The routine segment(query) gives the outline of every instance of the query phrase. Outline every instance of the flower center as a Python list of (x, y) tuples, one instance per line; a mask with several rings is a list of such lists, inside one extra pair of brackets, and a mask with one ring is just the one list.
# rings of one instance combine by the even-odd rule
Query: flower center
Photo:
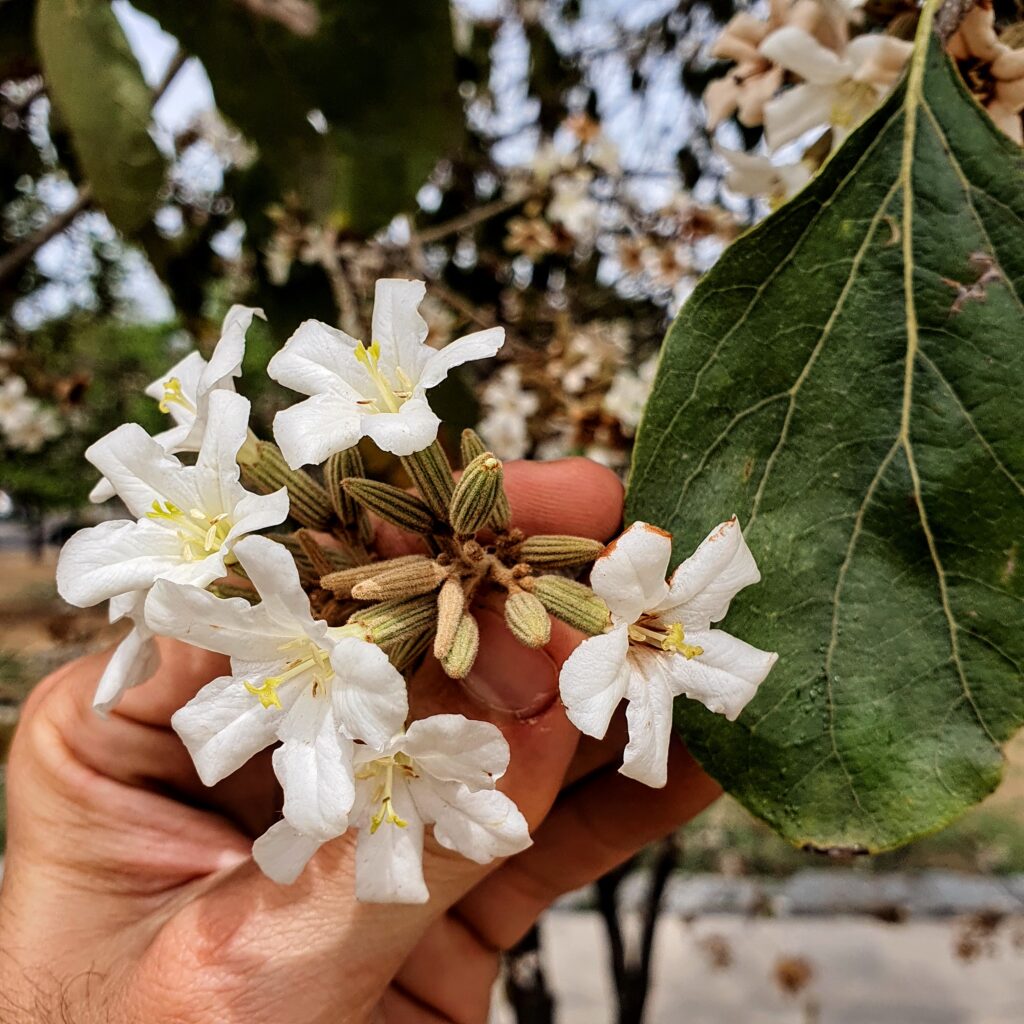
[(397, 815), (393, 803), (393, 789), (396, 771), (414, 779), (417, 775), (410, 757), (406, 753), (399, 752), (393, 755), (370, 762), (359, 769), (356, 773), (357, 780), (378, 779), (378, 784), (371, 802), (378, 805), (378, 810), (371, 819), (370, 829), (372, 835), (384, 824), (392, 824), (400, 828), (406, 828), (408, 823)]
[(278, 650), (282, 652), (299, 647), (302, 654), (288, 663), (284, 672), (276, 676), (267, 677), (258, 687), (247, 681), (243, 684), (249, 692), (258, 698), (263, 707), (267, 709), (283, 707), (277, 692), (278, 687), (289, 680), (309, 671), (313, 672), (312, 692), (315, 697), (322, 692), (326, 693), (328, 684), (335, 674), (327, 652), (307, 638), (297, 638), (281, 645)]
[(368, 348), (362, 342), (355, 350), (356, 359), (364, 365), (379, 394), (378, 399), (366, 399), (358, 404), (368, 405), (373, 412), (398, 412), (403, 403), (411, 396), (413, 388), (412, 382), (399, 366), (395, 371), (398, 378), (398, 386), (393, 385), (380, 367), (380, 342), (375, 340)]
[[(174, 529), (182, 545), (182, 551), (185, 562), (203, 559), (221, 548), (231, 530), (231, 525), (226, 513), (210, 516), (201, 509), (194, 508), (186, 512), (169, 501), (161, 502), (154, 500), (152, 508), (146, 515), (152, 520), (166, 522)], [(226, 562), (234, 562), (233, 556), (229, 556)]]
[(158, 407), (160, 411), (166, 414), (171, 412), (171, 406), (176, 405), (182, 408), (193, 416), (197, 414), (196, 406), (185, 396), (179, 378), (173, 377), (167, 379), (163, 384), (164, 392), (163, 397), (159, 403)]
[(697, 645), (688, 644), (685, 640), (685, 633), (682, 624), (677, 623), (667, 627), (649, 624), (633, 624), (628, 627), (629, 638), (631, 643), (653, 647), (662, 651), (680, 653), (687, 661), (704, 653), (703, 648)]

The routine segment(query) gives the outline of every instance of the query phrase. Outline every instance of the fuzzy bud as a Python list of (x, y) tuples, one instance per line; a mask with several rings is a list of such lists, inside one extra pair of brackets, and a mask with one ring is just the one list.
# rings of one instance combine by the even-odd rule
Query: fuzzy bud
[(434, 655), (441, 662), (447, 656), (452, 645), (463, 614), (465, 610), (465, 595), (461, 584), (457, 578), (449, 577), (441, 587), (437, 600), (437, 627), (434, 640)]
[(362, 629), (370, 640), (379, 645), (384, 645), (421, 632), (433, 623), (437, 614), (437, 604), (432, 594), (418, 597), (386, 601), (360, 610), (350, 618), (349, 623)]
[(409, 555), (389, 560), (345, 568), (323, 576), (319, 581), (320, 586), (331, 591), (338, 597), (350, 597), (354, 586), (384, 572), (394, 570), (428, 560), (422, 555)]
[(610, 621), (610, 609), (588, 586), (560, 576), (547, 575), (534, 578), (531, 590), (550, 614), (585, 634), (596, 635), (603, 633)]
[(435, 517), (425, 503), (417, 497), (389, 484), (366, 479), (349, 478), (342, 481), (342, 488), (359, 503), (385, 521), (411, 533), (427, 534), (435, 528)]
[[(487, 451), (483, 441), (474, 430), (468, 428), (462, 431), (460, 449), (463, 468), (467, 468), (472, 461)], [(511, 512), (508, 500), (503, 487), (499, 493), (489, 525), (500, 531), (506, 530), (510, 524)]]
[(365, 477), (365, 467), (358, 447), (353, 447), (335, 453), (330, 456), (323, 467), (324, 483), (336, 514), (343, 525), (354, 532), (361, 543), (368, 544), (372, 538), (372, 529), (363, 508), (342, 486), (344, 479)]
[(524, 539), (518, 550), (518, 558), (532, 566), (548, 568), (565, 568), (581, 565), (594, 560), (603, 551), (604, 546), (601, 542), (587, 538), (565, 535), (535, 535)]
[(395, 598), (410, 597), (428, 593), (436, 589), (448, 575), (447, 570), (429, 558), (421, 558), (389, 569), (384, 562), (379, 573), (369, 578), (361, 580), (352, 587), (352, 596), (359, 600), (385, 600)]
[(439, 442), (435, 440), (432, 445), (401, 460), (404, 467), (423, 501), (437, 518), (444, 519), (447, 515), (448, 509), (455, 486), (452, 470), (444, 451)]
[(327, 491), (307, 472), (290, 468), (277, 446), (268, 441), (258, 441), (243, 448), (245, 461), (238, 461), (244, 481), (260, 493), (268, 494), (286, 487), (290, 502), (289, 515), (303, 526), (319, 530), (327, 530), (334, 518), (334, 511)]
[(468, 611), (463, 613), (456, 629), (452, 643), (446, 656), (440, 660), (444, 670), (450, 678), (463, 679), (469, 674), (475, 662), (479, 649), (479, 627), (474, 617)]
[(498, 495), (503, 492), (503, 464), (489, 452), (485, 452), (472, 460), (465, 470), (455, 489), (450, 506), (449, 519), (455, 534), (463, 536), (472, 535), (490, 520), (495, 510)]
[(509, 594), (506, 600), (504, 610), (505, 620), (510, 630), (519, 642), (528, 647), (535, 648), (541, 647), (549, 642), (551, 634), (551, 623), (548, 613), (543, 604), (535, 595), (523, 590), (518, 590)]

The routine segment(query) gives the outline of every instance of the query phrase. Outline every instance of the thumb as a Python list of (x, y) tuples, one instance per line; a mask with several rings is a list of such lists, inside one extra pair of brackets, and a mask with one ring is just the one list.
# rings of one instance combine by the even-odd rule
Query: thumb
[[(422, 858), (430, 899), (418, 905), (358, 903), (355, 899), (355, 836), (349, 833), (321, 847), (294, 885), (281, 887), (263, 876), (252, 862), (242, 867), (179, 914), (164, 931), (152, 953), (159, 959), (201, 956), (208, 943), (213, 957), (230, 957), (233, 976), (245, 980), (243, 1019), (259, 1022), (286, 1019), (337, 1020), (338, 1006), (358, 1008), (352, 1020), (368, 1018), (395, 974), (431, 925), (500, 862), (481, 865), (443, 848), (428, 834)], [(578, 739), (557, 698), (558, 668), (579, 640), (573, 631), (555, 622), (550, 643), (543, 651), (524, 648), (514, 641), (495, 612), (480, 610), (481, 665), (464, 686), (452, 681), (431, 658), (410, 685), (416, 719), (442, 711), (490, 721), (500, 728), (510, 747), (510, 767), (497, 786), (519, 806), (532, 832), (554, 803)], [(305, 1003), (298, 1014), (296, 999)]]

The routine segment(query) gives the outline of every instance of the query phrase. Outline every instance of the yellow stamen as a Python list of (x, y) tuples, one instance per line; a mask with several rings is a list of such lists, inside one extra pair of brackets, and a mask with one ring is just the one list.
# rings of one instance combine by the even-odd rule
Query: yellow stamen
[[(398, 412), (404, 401), (410, 397), (413, 389), (412, 382), (399, 367), (395, 371), (400, 382), (397, 390), (379, 366), (381, 350), (380, 341), (374, 340), (369, 347), (362, 343), (357, 346), (354, 353), (357, 360), (364, 365), (380, 396), (380, 399), (364, 400), (357, 404), (367, 404), (376, 411)], [(383, 403), (384, 408), (380, 408), (378, 402)]]
[(666, 652), (675, 652), (681, 654), (688, 660), (696, 657), (704, 653), (703, 648), (697, 645), (692, 645), (685, 642), (685, 635), (683, 626), (677, 623), (669, 626), (656, 628), (634, 624), (629, 626), (628, 631), (630, 641), (638, 645), (644, 645), (654, 647)]
[(284, 672), (276, 676), (267, 677), (260, 686), (255, 686), (248, 681), (244, 682), (245, 688), (257, 698), (265, 709), (283, 707), (276, 691), (283, 683), (312, 669), (313, 675), (312, 692), (314, 697), (327, 692), (327, 685), (334, 674), (327, 652), (304, 637), (299, 637), (280, 645), (278, 650), (282, 652), (298, 648), (304, 649), (304, 656), (291, 661)]
[(282, 707), (280, 699), (276, 692), (276, 688), (282, 681), (280, 677), (268, 677), (258, 688), (247, 681), (244, 684), (245, 688), (257, 698), (265, 709)]
[(382, 777), (373, 798), (373, 802), (379, 802), (379, 808), (370, 821), (370, 831), (373, 835), (384, 824), (392, 824), (400, 828), (406, 828), (409, 824), (399, 816), (395, 810), (393, 800), (394, 775), (397, 770), (408, 776), (415, 777), (416, 773), (411, 759), (405, 754), (400, 752), (391, 756), (378, 759), (363, 766), (355, 772), (357, 780), (369, 780), (378, 776)]
[(211, 517), (200, 509), (194, 508), (187, 513), (171, 502), (154, 500), (151, 510), (147, 513), (147, 517), (155, 521), (163, 520), (176, 526), (176, 533), (182, 545), (182, 556), (187, 561), (200, 560), (220, 549), (226, 540), (231, 528), (225, 512)]
[(163, 383), (164, 392), (163, 397), (160, 401), (158, 406), (161, 412), (169, 414), (171, 405), (178, 405), (194, 415), (197, 411), (193, 403), (185, 396), (179, 378), (173, 377), (168, 379)]

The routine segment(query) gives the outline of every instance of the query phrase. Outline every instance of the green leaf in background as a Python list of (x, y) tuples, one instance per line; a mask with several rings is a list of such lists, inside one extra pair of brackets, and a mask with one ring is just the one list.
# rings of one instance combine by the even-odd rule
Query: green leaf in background
[[(448, 0), (394, 0), (386, 5), (348, 0), (319, 0), (319, 25), (312, 35), (299, 35), (277, 22), (253, 16), (234, 0), (212, 0), (198, 5), (166, 0), (141, 0), (133, 5), (151, 15), (202, 62), (210, 78), (219, 109), (259, 146), (262, 159), (273, 171), (281, 192), (294, 191), (312, 212), (332, 214), (335, 223), (367, 233), (410, 205), (438, 158), (458, 141), (462, 117), (454, 73), (455, 62)], [(321, 135), (309, 120), (314, 110), (325, 118), (327, 130)]]
[(164, 178), (164, 161), (147, 131), (151, 110), (151, 94), (109, 3), (104, 0), (39, 0), (36, 11), (36, 39), (51, 100), (68, 128), (77, 159), (97, 201), (117, 229), (130, 236), (148, 221)]
[(798, 197), (736, 243), (697, 288), (671, 329), (636, 448), (627, 515), (672, 529), (679, 559), (717, 522), (738, 512), (765, 579), (739, 597), (725, 624), (736, 635), (781, 656), (754, 702), (733, 725), (685, 699), (677, 703), (677, 725), (701, 763), (749, 808), (795, 844), (876, 851), (891, 848), (946, 824), (995, 788), (1002, 773), (1001, 745), (1024, 721), (1024, 415), (1024, 163), (1021, 151), (998, 132), (965, 90), (932, 34), (929, 4), (907, 80)]

